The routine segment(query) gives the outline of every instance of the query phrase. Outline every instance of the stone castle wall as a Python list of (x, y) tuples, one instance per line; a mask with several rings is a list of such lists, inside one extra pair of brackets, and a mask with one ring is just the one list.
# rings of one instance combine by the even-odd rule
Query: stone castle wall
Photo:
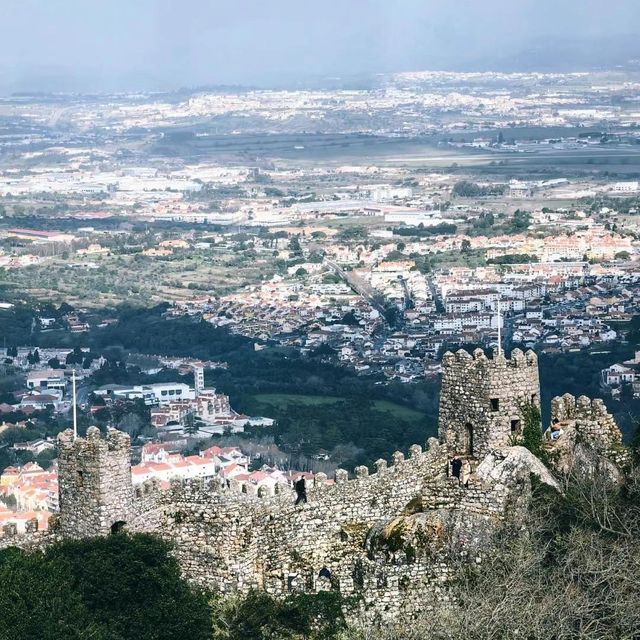
[(25, 534), (18, 534), (16, 524), (7, 524), (2, 527), (2, 535), (0, 538), (0, 550), (14, 546), (18, 546), (23, 549), (31, 551), (42, 550), (48, 546), (63, 539), (56, 528), (56, 516), (52, 516), (49, 521), (49, 529), (42, 531), (38, 529), (38, 522), (36, 518), (29, 521), (25, 524)]
[[(396, 516), (414, 499), (419, 499), (425, 484), (446, 476), (447, 457), (434, 439), (426, 453), (417, 445), (411, 446), (409, 459), (396, 452), (392, 466), (378, 460), (376, 473), (369, 474), (366, 467), (358, 467), (355, 478), (349, 480), (346, 470), (337, 470), (335, 484), (327, 484), (324, 474), (318, 474), (313, 485), (308, 487), (308, 504), (295, 507), (295, 494), (289, 486), (282, 486), (274, 495), (238, 492), (215, 481), (206, 484), (201, 481), (174, 482), (169, 493), (157, 493), (158, 502), (152, 511), (157, 532), (176, 544), (176, 554), (187, 574), (201, 586), (227, 592), (261, 588), (277, 595), (297, 588), (314, 590), (321, 569), (327, 569), (336, 580), (349, 580), (344, 570), (345, 557), (362, 551), (363, 536), (369, 529)], [(142, 512), (131, 524), (134, 530), (148, 530), (148, 513)]]
[(241, 492), (216, 482), (188, 481), (172, 483), (170, 492), (155, 492), (152, 486), (133, 503), (140, 510), (127, 527), (133, 531), (154, 531), (175, 545), (175, 553), (187, 578), (199, 586), (227, 593), (260, 589), (279, 597), (291, 592), (315, 592), (336, 588), (344, 595), (357, 597), (358, 606), (376, 616), (387, 617), (414, 612), (425, 605), (425, 594), (429, 594), (433, 604), (448, 599), (446, 584), (452, 574), (451, 560), (478, 561), (488, 547), (493, 532), (526, 505), (530, 489), (530, 466), (522, 466), (523, 472), (510, 475), (511, 483), (502, 478), (473, 478), (466, 489), (447, 474), (448, 451), (432, 438), (426, 451), (414, 444), (407, 459), (396, 452), (392, 466), (378, 460), (376, 472), (369, 475), (365, 467), (359, 467), (351, 481), (344, 470), (337, 471), (335, 484), (328, 484), (321, 473), (308, 489), (308, 504), (296, 507), (292, 488), (282, 486), (274, 495)]
[[(585, 396), (575, 397), (570, 394), (553, 398), (551, 402), (551, 416), (552, 424), (562, 428), (563, 434), (557, 441), (551, 441), (552, 450), (556, 451), (561, 471), (568, 471), (574, 462), (576, 449), (586, 446), (596, 454), (608, 460), (621, 469), (625, 469), (631, 465), (631, 456), (622, 443), (622, 434), (614, 418), (607, 410), (602, 399), (590, 399)], [(550, 429), (545, 433), (550, 437)]]
[(601, 399), (590, 399), (585, 396), (575, 397), (570, 394), (566, 394), (560, 397), (553, 398), (551, 402), (551, 414), (552, 422), (574, 421), (577, 430), (593, 447), (598, 449), (602, 452), (622, 444), (622, 436), (613, 416), (608, 412), (604, 403)]
[(439, 437), (453, 451), (479, 458), (489, 453), (492, 449), (509, 446), (512, 436), (517, 435), (524, 424), (524, 408), (531, 403), (540, 409), (540, 388), (536, 355), (531, 350), (525, 354), (520, 349), (514, 349), (509, 359), (500, 353), (489, 359), (481, 349), (476, 349), (472, 355), (461, 349), (455, 354), (449, 352), (444, 355), (442, 363), (442, 383), (439, 414)]
[[(74, 439), (70, 430), (59, 435), (59, 475), (61, 515), (50, 532), (30, 532), (23, 545), (33, 549), (59, 539), (109, 534), (122, 524), (132, 532), (154, 532), (171, 543), (184, 574), (195, 585), (225, 593), (261, 589), (276, 596), (299, 591), (314, 593), (332, 588), (354, 597), (361, 613), (380, 618), (403, 617), (447, 601), (450, 596), (448, 584), (461, 562), (481, 562), (497, 528), (519, 523), (530, 499), (532, 473), (548, 485), (560, 489), (547, 468), (525, 448), (511, 445), (513, 421), (523, 420), (523, 406), (532, 403), (539, 408), (539, 386), (536, 354), (513, 350), (510, 360), (499, 354), (490, 360), (478, 349), (472, 356), (465, 352), (444, 354), (439, 439), (430, 438), (426, 452), (417, 444), (410, 447), (408, 457), (397, 451), (391, 463), (377, 460), (373, 474), (365, 467), (357, 467), (352, 480), (346, 470), (336, 470), (334, 483), (318, 473), (308, 490), (308, 504), (295, 506), (295, 493), (289, 485), (278, 485), (274, 492), (217, 478), (206, 483), (200, 480), (171, 482), (170, 491), (163, 491), (151, 480), (134, 489), (131, 481), (129, 436), (111, 429), (104, 440), (96, 428), (88, 429), (87, 437)], [(563, 396), (552, 401), (553, 420), (574, 422), (574, 432), (600, 452), (621, 451), (619, 430), (601, 402)], [(473, 427), (473, 473), (466, 489), (447, 474), (450, 454), (463, 451), (468, 442), (468, 424)], [(0, 547), (16, 542), (14, 538), (0, 538)]]
[(107, 535), (117, 522), (125, 522), (129, 519), (132, 508), (132, 490), (130, 460), (130, 438), (126, 433), (113, 429), (108, 430), (107, 437), (103, 439), (98, 428), (89, 427), (86, 438), (74, 438), (71, 430), (60, 433), (58, 440), (59, 496), (60, 510), (63, 515), (60, 525), (62, 536), (83, 536)]

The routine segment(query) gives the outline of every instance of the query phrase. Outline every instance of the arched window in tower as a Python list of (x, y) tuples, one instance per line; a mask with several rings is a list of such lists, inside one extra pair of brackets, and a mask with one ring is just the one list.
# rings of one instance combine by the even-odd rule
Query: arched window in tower
[(470, 422), (465, 425), (465, 430), (464, 439), (465, 437), (464, 446), (464, 454), (472, 456), (474, 452), (474, 433), (473, 426)]
[(112, 535), (117, 534), (125, 530), (126, 525), (126, 521), (117, 521), (112, 524), (110, 528), (110, 532)]

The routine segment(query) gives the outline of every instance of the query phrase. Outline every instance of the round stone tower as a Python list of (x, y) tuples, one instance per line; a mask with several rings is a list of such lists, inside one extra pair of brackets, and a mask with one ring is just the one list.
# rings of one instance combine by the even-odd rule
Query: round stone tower
[(114, 429), (108, 429), (107, 437), (103, 439), (97, 427), (90, 427), (85, 438), (74, 438), (70, 429), (58, 434), (58, 469), (59, 483), (60, 529), (63, 536), (77, 538), (102, 535), (117, 531), (127, 523), (131, 513), (133, 496), (130, 460), (130, 435)]
[(442, 382), (439, 411), (439, 440), (447, 445), (449, 452), (478, 458), (483, 456), (493, 449), (508, 446), (514, 436), (520, 434), (524, 421), (524, 413), (529, 404), (540, 408), (540, 391), (537, 355), (531, 350), (525, 354), (519, 349), (514, 349), (509, 359), (501, 353), (488, 358), (482, 349), (476, 349), (472, 356), (464, 349), (454, 353), (446, 352), (442, 361)]

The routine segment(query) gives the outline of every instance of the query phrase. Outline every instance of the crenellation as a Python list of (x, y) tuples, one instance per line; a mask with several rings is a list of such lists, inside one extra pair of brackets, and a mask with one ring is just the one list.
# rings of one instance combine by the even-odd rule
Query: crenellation
[(38, 521), (35, 517), (25, 523), (25, 533), (28, 534), (35, 533), (38, 531), (39, 527)]
[(473, 352), (473, 357), (475, 360), (479, 360), (484, 361), (488, 360), (486, 355), (483, 349), (479, 348), (476, 348)]
[(473, 358), (461, 356), (457, 351), (455, 359), (449, 358), (443, 359), (443, 367), (439, 419), (439, 438), (448, 448), (450, 452), (478, 458), (494, 448), (508, 446), (523, 428), (526, 407), (532, 405), (539, 409), (540, 395), (537, 358), (525, 355), (520, 349), (514, 349), (509, 360), (501, 353), (494, 353), (491, 359), (482, 356), (481, 350), (475, 350)]
[[(336, 469), (333, 484), (320, 472), (307, 485), (307, 501), (296, 505), (296, 495), (291, 485), (257, 486), (223, 478), (172, 480), (166, 492), (151, 480), (134, 489), (131, 482), (129, 436), (110, 429), (104, 439), (96, 428), (88, 429), (86, 438), (74, 438), (70, 430), (59, 435), (60, 494), (61, 514), (55, 530), (40, 533), (31, 527), (23, 545), (49, 544), (52, 540), (107, 534), (121, 525), (134, 532), (153, 532), (171, 543), (184, 575), (197, 586), (225, 593), (262, 589), (279, 598), (293, 592), (316, 592), (334, 589), (356, 597), (361, 613), (386, 618), (412, 614), (424, 607), (425, 591), (444, 605), (451, 599), (450, 583), (459, 562), (482, 563), (497, 528), (516, 526), (529, 502), (532, 475), (555, 490), (561, 489), (549, 470), (527, 450), (512, 444), (527, 404), (539, 408), (540, 397), (536, 355), (515, 349), (509, 357), (476, 349), (472, 355), (464, 351), (444, 354), (439, 438), (429, 438), (424, 449), (418, 443), (409, 447), (408, 455), (396, 450), (391, 460), (377, 459), (372, 473), (364, 464), (355, 468), (352, 480), (345, 469)], [(575, 434), (609, 456), (621, 455), (619, 429), (601, 401), (567, 395), (551, 401), (554, 422), (571, 420)], [(451, 454), (460, 453), (472, 463), (472, 472), (465, 487), (449, 473)], [(6, 529), (0, 547), (15, 539), (16, 530)]]
[(388, 467), (388, 464), (386, 460), (382, 459), (379, 459), (375, 461), (374, 465), (376, 469), (376, 473), (381, 475), (385, 473)]
[(362, 465), (355, 468), (354, 472), (357, 479), (366, 477), (370, 474), (369, 473), (368, 467)]
[(587, 396), (581, 395), (576, 399), (575, 415), (578, 416), (591, 417), (592, 411), (592, 402)]
[(591, 401), (591, 406), (594, 416), (600, 416), (604, 417), (608, 415), (608, 412), (604, 403), (601, 398), (596, 398)]
[(289, 494), (291, 489), (288, 485), (281, 482), (277, 482), (274, 489), (275, 489), (275, 495), (278, 495)]
[(461, 362), (465, 364), (471, 364), (473, 359), (471, 355), (467, 351), (463, 349), (459, 349), (455, 354), (456, 360), (457, 362)]

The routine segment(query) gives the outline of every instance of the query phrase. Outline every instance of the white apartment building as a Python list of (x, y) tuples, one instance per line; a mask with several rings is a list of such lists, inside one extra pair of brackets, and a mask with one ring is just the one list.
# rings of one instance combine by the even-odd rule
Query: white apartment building
[(619, 182), (615, 183), (611, 186), (611, 191), (614, 193), (637, 193), (640, 189), (640, 182), (636, 181), (627, 181), (623, 182)]
[(617, 385), (624, 383), (630, 383), (634, 382), (636, 375), (634, 370), (621, 364), (614, 364), (607, 368), (602, 370), (601, 374), (603, 383), (608, 386)]
[(152, 396), (152, 403), (162, 405), (168, 404), (177, 400), (191, 400), (195, 398), (195, 389), (184, 383), (153, 383), (142, 388), (151, 392)]
[(195, 389), (184, 383), (154, 383), (149, 385), (120, 386), (114, 385), (108, 385), (95, 391), (96, 395), (132, 400), (137, 399), (143, 399), (146, 405), (167, 405), (182, 400), (192, 400), (196, 398), (196, 393)]
[(460, 313), (477, 312), (485, 309), (485, 303), (481, 300), (477, 299), (459, 298), (448, 298), (445, 304), (446, 312), (451, 314)]
[(56, 389), (64, 392), (67, 383), (62, 370), (46, 369), (47, 370), (34, 371), (30, 372), (27, 377), (27, 389)]

